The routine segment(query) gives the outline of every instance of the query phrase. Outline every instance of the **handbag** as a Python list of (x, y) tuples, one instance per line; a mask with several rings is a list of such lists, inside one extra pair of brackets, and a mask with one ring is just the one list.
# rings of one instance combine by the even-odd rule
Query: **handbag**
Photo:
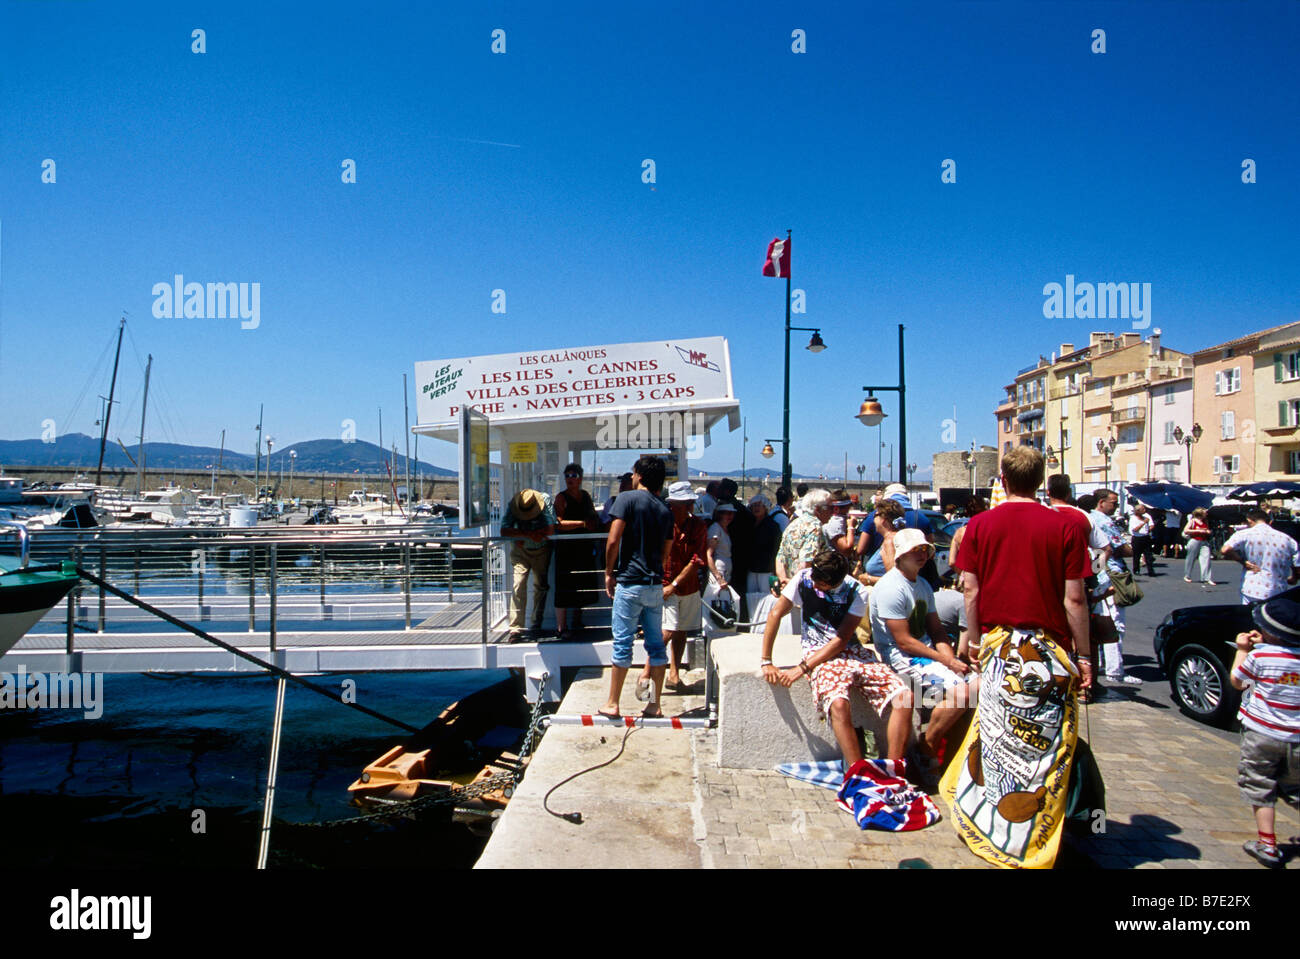
[(1114, 620), (1110, 616), (1093, 613), (1090, 617), (1090, 639), (1091, 647), (1095, 649), (1101, 645), (1117, 643), (1120, 639)]
[(1127, 570), (1122, 571), (1110, 571), (1109, 576), (1113, 588), (1116, 605), (1122, 607), (1126, 607), (1134, 605), (1143, 599), (1144, 594), (1134, 581), (1133, 574)]
[(1079, 735), (1076, 745), (1071, 768), (1067, 796), (1066, 818), (1068, 822), (1088, 827), (1093, 832), (1103, 831), (1105, 827), (1105, 784), (1088, 741)]

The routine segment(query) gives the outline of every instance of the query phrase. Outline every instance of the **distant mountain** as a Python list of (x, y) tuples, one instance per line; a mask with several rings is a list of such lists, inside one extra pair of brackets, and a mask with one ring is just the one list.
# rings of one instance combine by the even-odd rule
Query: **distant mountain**
[[(359, 470), (372, 474), (383, 472), (387, 456), (377, 445), (368, 442), (319, 439), (275, 449), (270, 457), (262, 456), (262, 468), (277, 473), (283, 464), (285, 473), (291, 472), (290, 451), (297, 452), (291, 470), (300, 473), (347, 473)], [(93, 469), (99, 460), (99, 438), (73, 432), (48, 443), (39, 439), (21, 440), (0, 440), (0, 464), (10, 467), (75, 466)], [(251, 473), (255, 465), (255, 456), (226, 449), (223, 455), (218, 448), (147, 442), (144, 446), (146, 468), (154, 469), (206, 470), (221, 460), (224, 469)], [(110, 440), (105, 449), (104, 466), (113, 469), (133, 469), (135, 465), (115, 440)], [(423, 475), (455, 476), (453, 471), (420, 461), (418, 465)], [(405, 473), (405, 457), (399, 454), (392, 466), (396, 475)], [(137, 446), (127, 446), (131, 458), (137, 457)]]

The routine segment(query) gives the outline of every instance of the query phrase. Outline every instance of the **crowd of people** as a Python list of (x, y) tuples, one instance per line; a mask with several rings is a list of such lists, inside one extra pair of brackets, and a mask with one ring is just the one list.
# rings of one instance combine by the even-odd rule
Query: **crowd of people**
[[(939, 787), (961, 839), (981, 858), (1002, 866), (1045, 866), (1054, 862), (1065, 817), (1066, 787), (1076, 747), (1078, 706), (1103, 689), (1094, 679), (1094, 646), (1099, 646), (1099, 672), (1110, 684), (1141, 685), (1123, 666), (1124, 610), (1143, 561), (1151, 577), (1161, 522), (1143, 507), (1134, 507), (1125, 528), (1115, 521), (1120, 497), (1106, 488), (1074, 499), (1069, 476), (1046, 477), (1043, 455), (1029, 446), (1004, 455), (994, 508), (974, 498), (948, 550), (954, 581), (946, 586), (938, 576), (931, 523), (899, 483), (884, 488), (865, 513), (844, 490), (778, 489), (773, 503), (760, 494), (741, 504), (734, 480), (715, 480), (700, 494), (683, 480), (667, 486), (663, 459), (643, 455), (599, 514), (581, 486), (581, 466), (565, 468), (565, 489), (554, 497), (529, 489), (513, 497), (501, 530), (512, 539), (516, 581), (512, 637), (524, 634), (527, 579), (535, 578), (535, 630), (547, 595), (546, 562), (554, 535), (557, 561), (557, 618), (566, 636), (596, 596), (593, 538), (565, 542), (565, 533), (606, 530), (603, 589), (612, 601), (613, 668), (602, 715), (616, 719), (638, 632), (647, 656), (637, 684), (645, 718), (660, 717), (664, 684), (679, 688), (686, 637), (701, 628), (706, 596), (734, 592), (744, 620), (747, 599), (765, 597), (759, 670), (770, 684), (790, 687), (807, 678), (815, 705), (830, 725), (847, 770), (865, 753), (849, 707), (851, 691), (858, 689), (887, 730), (882, 752), (919, 784)], [(1261, 606), (1300, 578), (1300, 553), (1294, 540), (1269, 526), (1267, 514), (1252, 509), (1248, 527), (1227, 539), (1221, 554), (1243, 565), (1242, 601)], [(1264, 633), (1242, 638), (1233, 683), (1258, 681), (1272, 666), (1268, 644), (1300, 627), (1289, 608), (1276, 607)], [(1242, 787), (1263, 807), (1263, 764), (1276, 758), (1270, 742), (1252, 742), (1242, 758)], [(1206, 519), (1195, 511), (1181, 528), (1188, 574), (1209, 552)], [(777, 664), (772, 654), (783, 620), (794, 612), (803, 656), (794, 666)], [(1260, 816), (1260, 845), (1247, 851), (1267, 862), (1271, 804)], [(913, 738), (914, 711), (923, 710), (922, 733)], [(1047, 503), (1037, 496), (1047, 478)]]

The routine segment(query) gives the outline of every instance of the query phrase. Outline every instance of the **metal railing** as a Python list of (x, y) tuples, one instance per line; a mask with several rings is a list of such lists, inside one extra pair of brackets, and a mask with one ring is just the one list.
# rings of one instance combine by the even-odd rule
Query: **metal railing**
[[(483, 641), (506, 617), (509, 593), (508, 544), (498, 538), (434, 534), (419, 526), (358, 529), (329, 527), (307, 532), (302, 527), (237, 530), (226, 528), (45, 530), (31, 533), (26, 544), (35, 562), (69, 561), (179, 617), (274, 633), (283, 619), (313, 627), (335, 619), (366, 623), (377, 629), (411, 628), (446, 604), (460, 601), (481, 603)], [(78, 629), (102, 634), (138, 628), (154, 618), (83, 583), (76, 586), (65, 602), (70, 619)]]

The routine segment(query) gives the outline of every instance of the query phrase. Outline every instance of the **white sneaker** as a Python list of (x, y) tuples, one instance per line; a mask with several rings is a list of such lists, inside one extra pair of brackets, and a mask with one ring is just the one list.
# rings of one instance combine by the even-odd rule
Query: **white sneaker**
[(1106, 676), (1106, 680), (1111, 683), (1135, 686), (1143, 685), (1143, 680), (1135, 676), (1125, 674), (1122, 676)]

